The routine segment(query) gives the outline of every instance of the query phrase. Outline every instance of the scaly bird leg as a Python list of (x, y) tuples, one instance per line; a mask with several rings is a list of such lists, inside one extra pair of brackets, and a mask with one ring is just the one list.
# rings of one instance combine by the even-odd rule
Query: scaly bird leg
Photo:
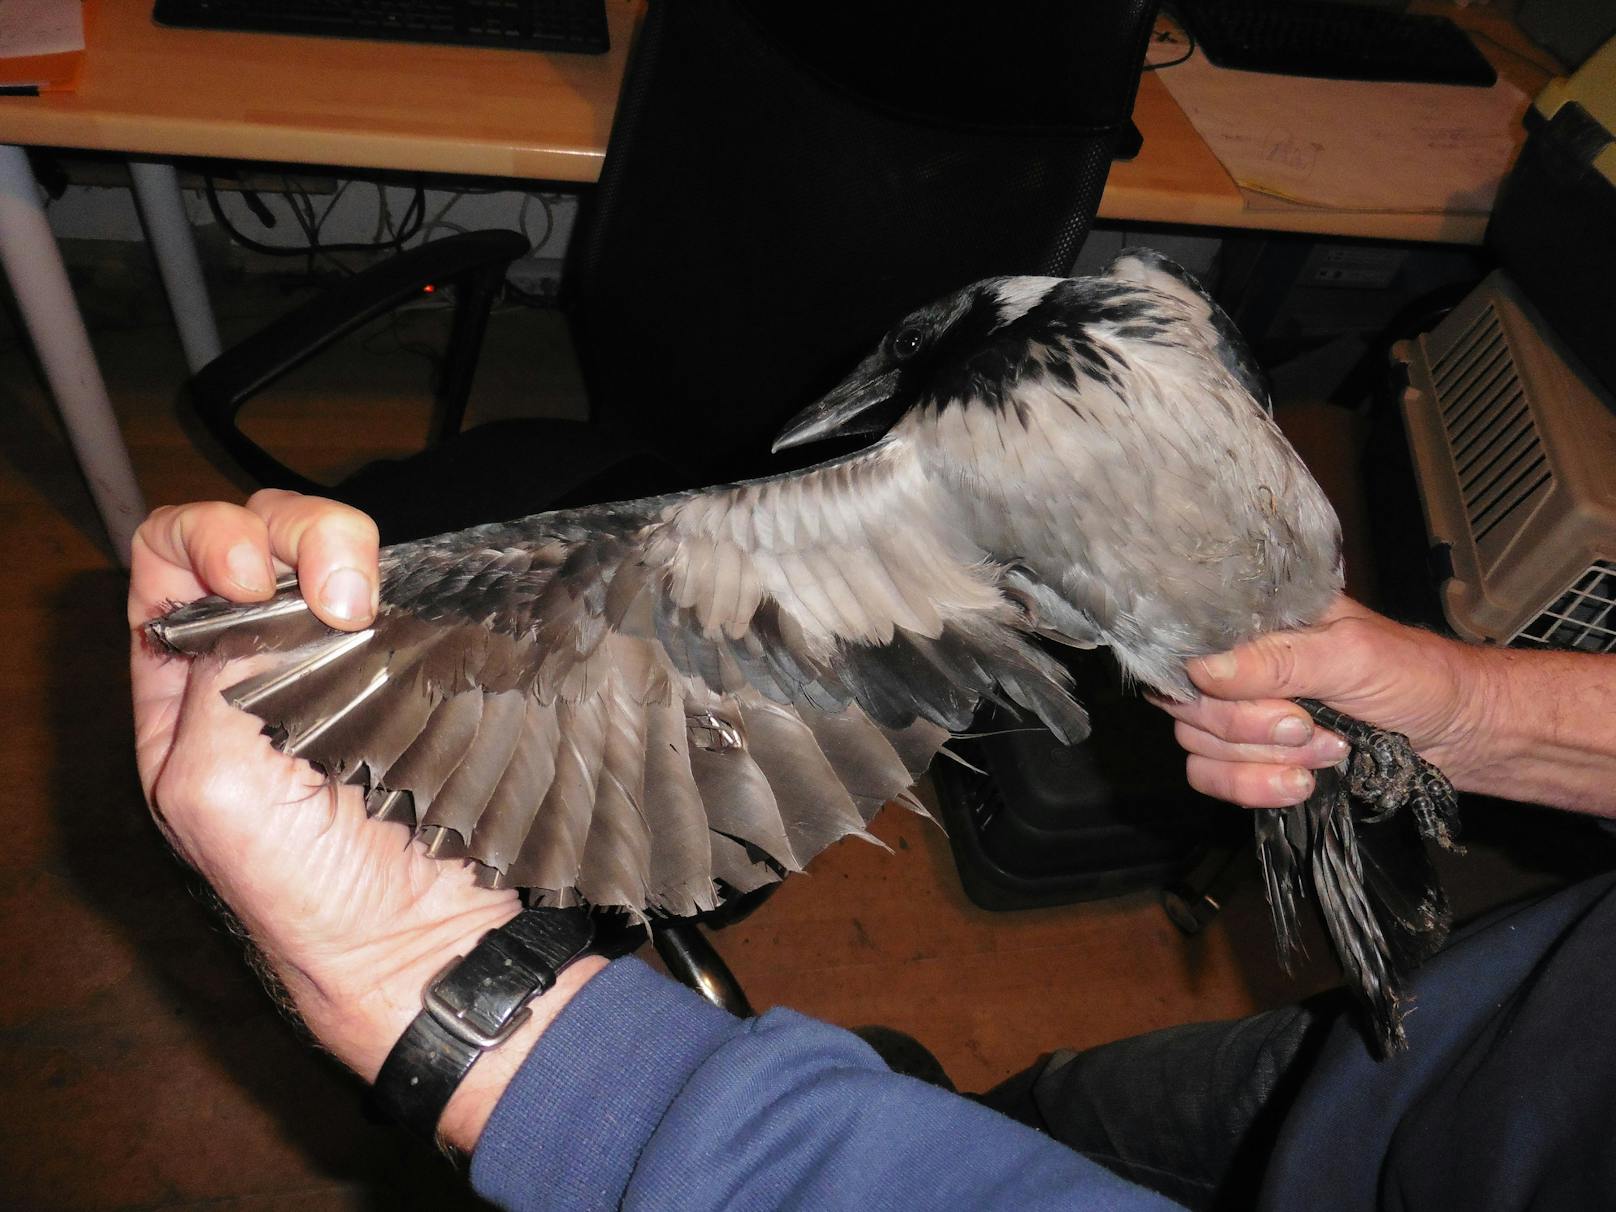
[(1310, 698), (1294, 699), (1319, 725), (1340, 735), (1352, 747), (1343, 772), (1348, 793), (1374, 810), (1362, 819), (1369, 823), (1381, 822), (1406, 807), (1413, 813), (1421, 835), (1452, 851), (1463, 852), (1456, 840), (1458, 828), (1457, 793), (1444, 772), (1417, 754), (1406, 736), (1375, 727)]

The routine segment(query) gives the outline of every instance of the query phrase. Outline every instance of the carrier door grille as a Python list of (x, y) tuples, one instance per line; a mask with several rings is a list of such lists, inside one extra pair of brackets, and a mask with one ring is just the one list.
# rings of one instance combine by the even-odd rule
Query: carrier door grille
[(1616, 564), (1602, 560), (1596, 562), (1573, 585), (1521, 631), (1512, 642), (1522, 646), (1536, 645), (1559, 648), (1570, 648), (1593, 652), (1616, 652)]
[(1438, 406), (1454, 461), (1463, 505), (1484, 570), (1488, 570), (1524, 524), (1538, 500), (1552, 488), (1553, 474), (1495, 308), (1490, 303), (1432, 367)]

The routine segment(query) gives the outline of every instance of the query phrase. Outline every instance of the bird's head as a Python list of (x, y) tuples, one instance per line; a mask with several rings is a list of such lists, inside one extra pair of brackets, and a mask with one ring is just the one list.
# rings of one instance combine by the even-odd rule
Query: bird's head
[[(863, 360), (844, 381), (789, 422), (773, 444), (774, 452), (830, 438), (884, 433), (913, 406), (954, 396), (965, 381), (991, 377), (1036, 334), (1025, 331), (1027, 318), (1064, 279), (1036, 277), (988, 278), (912, 312), (888, 332), (876, 350)], [(989, 368), (983, 360), (997, 363)]]

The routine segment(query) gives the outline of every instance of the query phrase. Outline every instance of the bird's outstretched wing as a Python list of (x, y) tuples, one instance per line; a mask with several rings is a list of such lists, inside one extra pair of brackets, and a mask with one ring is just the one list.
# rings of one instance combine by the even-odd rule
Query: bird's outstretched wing
[(149, 636), (171, 650), (236, 657), (269, 652), (264, 669), (226, 691), (229, 701), (261, 717), (277, 746), (346, 782), (366, 783), (372, 812), (415, 825), (439, 856), (474, 859), (487, 882), (531, 888), (548, 904), (589, 903), (682, 914), (712, 907), (725, 889), (745, 891), (800, 867), (837, 838), (860, 833), (883, 802), (902, 797), (951, 732), (964, 729), (984, 696), (1026, 708), (1070, 741), (1088, 731), (1061, 667), (1029, 641), (1024, 571), (991, 561), (949, 526), (950, 511), (903, 442), (890, 439), (860, 454), (794, 475), (696, 493), (548, 514), (392, 547), (381, 554), (381, 610), (371, 629), (347, 635), (324, 627), (288, 581), (268, 604), (242, 606), (207, 598), (151, 622)]

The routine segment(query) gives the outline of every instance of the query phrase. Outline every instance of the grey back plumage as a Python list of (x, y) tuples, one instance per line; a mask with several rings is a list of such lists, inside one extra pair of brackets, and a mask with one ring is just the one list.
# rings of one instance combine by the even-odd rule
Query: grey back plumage
[(1036, 641), (1114, 648), (1127, 674), (1171, 696), (1190, 694), (1184, 660), (1319, 614), (1339, 583), (1338, 537), (1328, 503), (1267, 416), (1192, 290), (1151, 266), (1098, 280), (1000, 279), (978, 284), (907, 320), (859, 372), (887, 384), (902, 414), (869, 450), (802, 472), (710, 490), (523, 518), (386, 549), (381, 559), (381, 611), (373, 627), (350, 637), (326, 630), (287, 584), (270, 604), (241, 607), (208, 598), (151, 623), (151, 637), (178, 651), (280, 654), (226, 695), (262, 718), (278, 745), (342, 780), (366, 783), (373, 810), (414, 825), (437, 855), (474, 860), (487, 883), (535, 888), (541, 900), (685, 914), (799, 868), (838, 837), (859, 835), (885, 801), (915, 802), (907, 789), (951, 733), (964, 730), (984, 698), (1026, 711), (1072, 742), (1088, 731), (1063, 669)]
[[(1180, 269), (1174, 274), (1129, 257), (1128, 276), (1081, 280), (1009, 279), (983, 292), (1009, 318), (995, 333), (994, 392), (920, 394), (895, 431), (913, 435), (937, 475), (953, 484), (967, 531), (999, 558), (1015, 558), (1077, 615), (1068, 638), (1111, 647), (1126, 674), (1174, 698), (1192, 695), (1183, 662), (1263, 632), (1313, 621), (1341, 585), (1339, 524), (1327, 499), (1250, 388), (1258, 374), (1234, 332), (1211, 322), (1223, 314)], [(980, 347), (950, 359), (944, 334), (938, 360), (981, 364)]]

